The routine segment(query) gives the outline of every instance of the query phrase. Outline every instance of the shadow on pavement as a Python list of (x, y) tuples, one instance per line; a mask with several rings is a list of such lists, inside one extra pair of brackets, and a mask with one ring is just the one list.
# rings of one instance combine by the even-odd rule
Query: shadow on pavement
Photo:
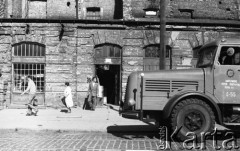
[(114, 125), (112, 126), (108, 126), (107, 128), (107, 132), (158, 132), (158, 127), (154, 125)]
[(115, 126), (111, 126), (107, 127), (107, 132), (115, 136), (122, 138), (131, 140), (134, 139), (153, 138), (159, 138), (158, 129), (156, 126), (148, 125), (113, 125)]

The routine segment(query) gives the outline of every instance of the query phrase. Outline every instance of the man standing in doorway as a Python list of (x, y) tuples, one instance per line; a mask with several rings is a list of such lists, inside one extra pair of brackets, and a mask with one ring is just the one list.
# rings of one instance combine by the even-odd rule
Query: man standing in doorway
[(35, 100), (36, 94), (36, 86), (35, 84), (31, 78), (31, 76), (28, 76), (27, 79), (28, 85), (27, 89), (20, 95), (26, 94), (24, 93), (29, 92), (29, 101), (26, 105), (28, 106), (28, 113), (25, 115), (28, 116), (35, 115), (36, 117), (38, 110), (36, 106), (37, 106), (37, 101)]

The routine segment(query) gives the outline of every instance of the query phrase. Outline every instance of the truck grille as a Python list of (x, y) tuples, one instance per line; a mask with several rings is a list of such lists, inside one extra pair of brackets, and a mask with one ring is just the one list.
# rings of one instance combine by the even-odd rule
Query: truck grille
[(193, 89), (197, 89), (198, 85), (198, 81), (179, 81), (163, 80), (145, 80), (145, 91), (151, 91), (168, 92), (181, 91), (183, 89), (188, 89), (186, 88)]

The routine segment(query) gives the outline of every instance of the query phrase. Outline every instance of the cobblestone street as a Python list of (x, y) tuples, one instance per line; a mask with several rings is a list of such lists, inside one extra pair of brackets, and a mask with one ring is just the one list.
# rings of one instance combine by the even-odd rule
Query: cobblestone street
[(68, 151), (75, 150), (107, 150), (105, 149), (113, 150), (111, 149), (118, 150), (157, 150), (158, 140), (154, 134), (125, 134), (119, 133), (115, 134), (111, 134), (100, 132), (65, 132), (55, 131), (57, 132), (49, 131), (40, 132), (32, 131), (21, 131), (17, 132), (9, 131), (1, 131), (0, 140), (0, 150), (3, 151), (23, 150), (26, 151), (39, 150), (43, 151), (48, 150), (59, 150), (57, 151), (64, 150)]
[[(86, 150), (90, 151), (101, 150), (159, 150), (158, 145), (159, 147), (159, 139), (158, 134), (148, 133), (115, 133), (93, 132), (78, 132), (70, 131), (72, 132), (62, 131), (41, 131), (19, 130), (14, 130), (16, 131), (10, 130), (1, 130), (0, 141), (0, 151), (61, 151), (75, 151)], [(174, 150), (187, 150), (179, 146), (181, 143), (176, 143), (176, 145), (172, 144), (171, 149)], [(214, 150), (212, 146), (212, 141), (208, 140), (206, 144), (206, 148), (203, 150)], [(222, 142), (218, 141), (218, 146), (221, 146)], [(189, 150), (197, 150), (193, 148)], [(223, 150), (222, 148), (218, 150)]]

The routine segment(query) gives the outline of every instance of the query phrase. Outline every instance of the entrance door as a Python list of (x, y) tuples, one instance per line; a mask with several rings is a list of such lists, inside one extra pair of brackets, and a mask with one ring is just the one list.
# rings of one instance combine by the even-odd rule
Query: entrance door
[(120, 97), (120, 86), (121, 88), (120, 81), (120, 65), (110, 65), (104, 64), (106, 65), (96, 65), (96, 75), (98, 76), (100, 84), (101, 85), (104, 87), (104, 96), (107, 97), (107, 103), (117, 105), (119, 105)]

